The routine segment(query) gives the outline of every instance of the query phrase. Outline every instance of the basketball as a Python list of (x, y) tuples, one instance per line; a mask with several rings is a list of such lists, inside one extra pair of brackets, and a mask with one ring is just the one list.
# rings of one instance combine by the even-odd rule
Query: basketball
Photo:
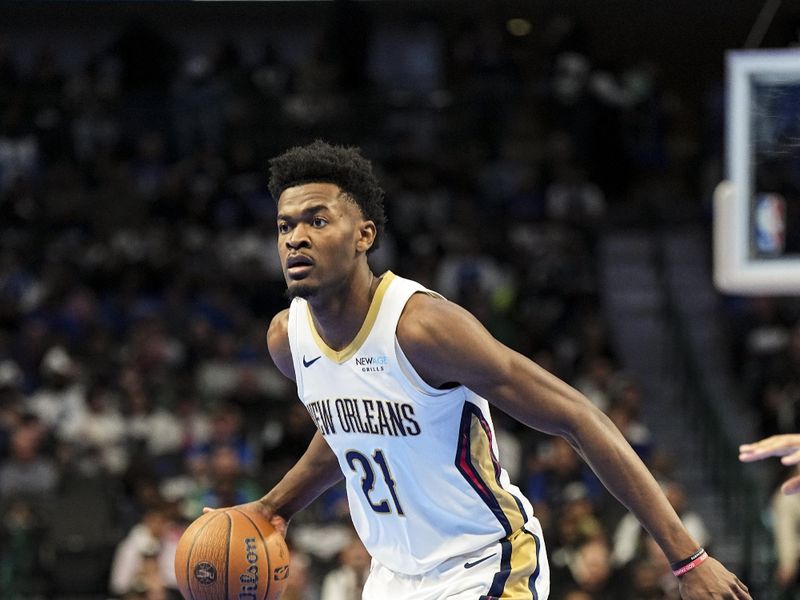
[(282, 535), (274, 529), (269, 522), (257, 514), (234, 508), (206, 513), (191, 523), (179, 540), (175, 558), (175, 572), (180, 591), (186, 600), (277, 600), (284, 591), (289, 573), (289, 553)]

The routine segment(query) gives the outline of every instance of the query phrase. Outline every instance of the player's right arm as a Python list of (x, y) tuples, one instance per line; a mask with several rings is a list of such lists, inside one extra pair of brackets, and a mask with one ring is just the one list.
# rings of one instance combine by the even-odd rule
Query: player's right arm
[[(327, 490), (343, 478), (337, 458), (321, 434), (317, 432), (312, 439), (306, 451), (280, 481), (259, 500), (246, 504), (243, 508), (261, 513), (280, 532), (285, 536), (288, 522), (292, 516), (307, 506)], [(294, 367), (288, 339), (288, 310), (284, 310), (274, 317), (267, 332), (267, 343), (270, 354), (277, 368), (290, 379), (295, 380)]]
[[(290, 518), (343, 478), (337, 458), (321, 434), (317, 432), (312, 439), (306, 451), (275, 487), (258, 501), (264, 514), (276, 515), (288, 522)], [(288, 320), (289, 310), (285, 309), (274, 317), (267, 332), (267, 344), (271, 358), (279, 370), (290, 379), (295, 380), (294, 364), (291, 353), (288, 335)]]

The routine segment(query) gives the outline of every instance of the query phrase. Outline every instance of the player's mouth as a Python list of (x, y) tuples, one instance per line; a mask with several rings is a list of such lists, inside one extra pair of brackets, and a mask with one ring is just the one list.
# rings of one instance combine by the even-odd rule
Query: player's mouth
[(287, 258), (286, 263), (287, 273), (290, 278), (295, 280), (305, 278), (313, 267), (314, 263), (312, 259), (302, 254), (296, 254)]

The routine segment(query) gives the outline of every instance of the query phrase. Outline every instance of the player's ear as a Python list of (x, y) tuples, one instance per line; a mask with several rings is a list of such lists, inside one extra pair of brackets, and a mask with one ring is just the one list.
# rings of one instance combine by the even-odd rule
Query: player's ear
[(366, 253), (372, 246), (374, 244), (377, 233), (376, 226), (372, 220), (364, 220), (359, 224), (358, 231), (358, 237), (356, 243), (356, 250), (361, 253)]

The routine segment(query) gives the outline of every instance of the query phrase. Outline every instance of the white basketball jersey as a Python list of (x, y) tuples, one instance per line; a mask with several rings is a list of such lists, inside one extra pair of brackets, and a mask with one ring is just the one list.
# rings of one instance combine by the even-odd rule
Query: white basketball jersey
[(429, 292), (418, 283), (386, 273), (379, 284), (362, 327), (350, 345), (338, 352), (328, 347), (316, 331), (305, 299), (294, 299), (289, 312), (289, 339), (299, 395), (320, 432), (338, 458), (344, 476), (353, 523), (370, 554), (389, 569), (411, 575), (426, 572), (452, 557), (473, 551), (519, 530), (533, 515), (532, 507), (500, 466), (496, 441), (487, 401), (463, 386), (440, 391), (426, 384), (410, 365), (396, 339), (396, 327), (405, 304), (415, 292)]

